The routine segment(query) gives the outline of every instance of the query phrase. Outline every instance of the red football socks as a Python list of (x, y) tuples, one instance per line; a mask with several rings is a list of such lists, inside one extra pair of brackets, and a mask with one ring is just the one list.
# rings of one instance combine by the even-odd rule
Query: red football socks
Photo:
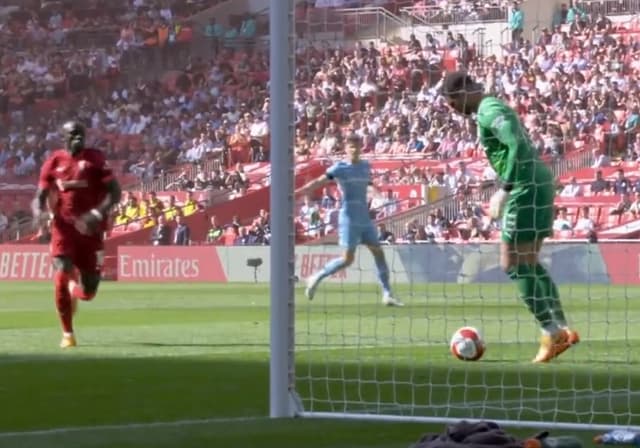
[(56, 272), (54, 278), (54, 287), (56, 304), (63, 331), (66, 333), (73, 333), (71, 295), (68, 288), (69, 276), (66, 272)]

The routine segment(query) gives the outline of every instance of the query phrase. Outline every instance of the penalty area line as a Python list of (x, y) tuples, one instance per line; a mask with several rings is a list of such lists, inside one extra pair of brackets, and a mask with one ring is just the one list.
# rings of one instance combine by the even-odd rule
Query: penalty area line
[(259, 421), (268, 419), (268, 417), (262, 417), (257, 416), (253, 417), (208, 418), (159, 422), (133, 423), (128, 423), (105, 425), (65, 427), (36, 430), (31, 430), (8, 432), (0, 432), (0, 439), (24, 437), (33, 437), (59, 435), (88, 432), (117, 431), (137, 430), (142, 429), (182, 427), (196, 426), (212, 424), (229, 423), (246, 423)]

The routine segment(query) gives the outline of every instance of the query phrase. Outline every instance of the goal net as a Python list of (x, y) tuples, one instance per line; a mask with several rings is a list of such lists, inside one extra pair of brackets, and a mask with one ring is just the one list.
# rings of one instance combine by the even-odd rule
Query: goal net
[[(632, 221), (631, 215), (609, 219), (620, 198), (607, 190), (597, 195), (589, 189), (595, 171), (589, 169), (603, 143), (611, 150), (610, 140), (595, 141), (574, 123), (562, 121), (552, 110), (571, 101), (571, 89), (555, 71), (534, 68), (553, 61), (575, 61), (553, 34), (561, 32), (578, 42), (603, 11), (614, 21), (636, 12), (605, 10), (616, 2), (583, 3), (575, 19), (547, 3), (529, 1), (520, 6), (521, 20), (510, 6), (439, 8), (392, 1), (392, 10), (376, 7), (347, 9), (296, 6), (296, 161), (336, 160), (342, 157), (341, 139), (347, 131), (360, 133), (380, 191), (372, 196), (373, 217), (392, 235), (384, 248), (395, 292), (407, 306), (400, 308), (384, 307), (372, 255), (361, 246), (351, 267), (323, 281), (313, 301), (305, 300), (302, 280), (344, 252), (331, 236), (333, 205), (340, 193), (333, 189), (311, 196), (309, 205), (295, 204), (298, 235), (321, 243), (295, 246), (295, 277), (300, 281), (296, 290), (294, 332), (287, 356), (294, 362), (289, 384), (297, 399), (296, 414), (307, 417), (410, 419), (429, 422), (465, 419), (489, 419), (511, 425), (607, 428), (640, 425), (640, 404), (635, 404), (639, 379), (635, 329), (640, 317), (639, 245), (636, 241), (606, 240), (587, 242), (590, 227), (575, 228), (580, 218), (588, 219), (596, 229)], [(440, 108), (436, 89), (443, 71), (465, 69), (480, 79), (487, 89), (518, 109), (541, 154), (561, 182), (575, 175), (581, 192), (565, 200), (567, 228), (554, 222), (555, 237), (545, 244), (540, 260), (558, 284), (569, 324), (581, 332), (582, 341), (550, 364), (531, 364), (539, 345), (540, 328), (499, 264), (499, 223), (486, 218), (486, 204), (495, 187), (482, 150), (477, 149), (473, 122)], [(488, 347), (484, 357), (476, 362), (458, 361), (448, 350), (452, 334), (462, 326), (478, 327)], [(580, 73), (589, 83), (592, 65), (588, 59)], [(566, 117), (580, 116), (580, 105), (568, 107)], [(542, 59), (536, 48), (549, 54)]]

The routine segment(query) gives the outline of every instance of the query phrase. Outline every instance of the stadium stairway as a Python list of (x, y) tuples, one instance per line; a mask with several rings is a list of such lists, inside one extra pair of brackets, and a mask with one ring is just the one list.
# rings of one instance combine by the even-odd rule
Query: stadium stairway
[(331, 30), (330, 25), (334, 24), (334, 29), (337, 34), (342, 33), (344, 39), (359, 41), (375, 39), (383, 39), (387, 41), (400, 40), (403, 30), (412, 26), (409, 22), (384, 7), (376, 6), (355, 8), (339, 9), (332, 10), (328, 8), (317, 9), (311, 12), (304, 19), (310, 27), (316, 28), (320, 25), (326, 25), (326, 32)]

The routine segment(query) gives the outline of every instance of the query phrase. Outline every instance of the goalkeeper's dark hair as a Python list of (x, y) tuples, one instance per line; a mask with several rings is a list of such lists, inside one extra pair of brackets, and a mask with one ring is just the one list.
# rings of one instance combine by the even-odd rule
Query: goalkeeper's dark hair
[(445, 96), (449, 96), (457, 94), (464, 91), (468, 91), (470, 87), (479, 85), (470, 75), (463, 71), (449, 72), (444, 78), (441, 90), (441, 93)]

